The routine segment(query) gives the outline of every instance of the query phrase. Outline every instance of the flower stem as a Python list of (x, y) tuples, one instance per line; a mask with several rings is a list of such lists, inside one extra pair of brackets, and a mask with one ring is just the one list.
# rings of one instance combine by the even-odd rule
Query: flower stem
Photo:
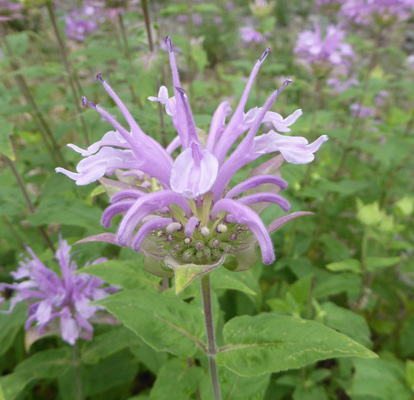
[(214, 400), (221, 400), (221, 396), (218, 375), (218, 371), (216, 361), (217, 348), (216, 348), (214, 328), (213, 317), (212, 305), (211, 298), (210, 277), (211, 276), (207, 275), (201, 278), (201, 284), (203, 303), (204, 314), (207, 338), (207, 353), (209, 364), (211, 381), (212, 385), (213, 395)]
[(81, 377), (80, 370), (80, 366), (79, 349), (78, 342), (77, 340), (73, 346), (73, 361), (75, 369), (75, 374), (76, 394), (76, 400), (83, 400), (82, 387)]
[[(46, 120), (44, 119), (34, 98), (31, 93), (28, 85), (24, 77), (19, 72), (15, 76), (16, 81), (22, 94), (26, 100), (27, 104), (31, 106), (33, 114), (33, 119), (38, 127), (39, 131), (55, 165), (59, 166), (61, 164), (66, 167), (68, 166), (65, 160)], [(0, 24), (0, 35), (3, 44), (6, 49), (8, 54), (14, 60), (10, 62), (12, 67), (17, 72), (20, 68), (19, 64), (14, 59), (14, 55), (6, 37), (6, 32), (1, 22)], [(51, 140), (52, 146), (50, 145), (49, 140)], [(60, 161), (58, 160), (57, 156), (59, 157)]]
[[(19, 187), (23, 195), (28, 206), (29, 211), (32, 215), (36, 212), (33, 204), (30, 197), (23, 180), (15, 165), (15, 164), (12, 160), (5, 156), (4, 158), (11, 169), (15, 177)], [(40, 234), (54, 254), (56, 250), (54, 247), (52, 242), (44, 228), (39, 225), (37, 228)]]
[(56, 17), (52, 3), (49, 0), (46, 4), (48, 11), (53, 27), (56, 38), (63, 62), (68, 76), (68, 80), (77, 109), (81, 123), (85, 141), (88, 146), (90, 145), (90, 141), (86, 123), (84, 119), (82, 114), (82, 110), (79, 103), (81, 88), (79, 81), (76, 76), (71, 65), (67, 56), (66, 48), (63, 40), (59, 32), (57, 24)]

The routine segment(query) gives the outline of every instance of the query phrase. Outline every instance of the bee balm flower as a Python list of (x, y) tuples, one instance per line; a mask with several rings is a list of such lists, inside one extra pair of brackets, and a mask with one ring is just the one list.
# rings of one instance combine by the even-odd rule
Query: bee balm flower
[[(245, 106), (255, 78), (268, 53), (268, 48), (255, 64), (239, 103), (233, 115), (228, 101), (222, 102), (214, 113), (205, 145), (199, 138), (200, 132), (195, 123), (187, 96), (181, 86), (171, 41), (167, 36), (167, 43), (173, 79), (174, 95), (169, 97), (167, 88), (162, 87), (157, 97), (149, 98), (165, 105), (165, 110), (170, 117), (178, 134), (165, 151), (154, 139), (144, 134), (123, 103), (105, 81), (98, 75), (99, 80), (120, 109), (129, 125), (129, 131), (121, 126), (114, 118), (101, 108), (84, 99), (84, 103), (95, 110), (116, 129), (106, 134), (101, 141), (91, 145), (86, 151), (72, 145), (73, 149), (87, 157), (78, 164), (77, 174), (57, 167), (57, 172), (62, 172), (82, 185), (95, 181), (104, 175), (111, 175), (116, 168), (139, 170), (157, 179), (162, 189), (153, 192), (137, 187), (126, 187), (111, 196), (111, 205), (103, 212), (102, 225), (109, 227), (114, 216), (118, 214), (124, 215), (115, 235), (107, 233), (83, 240), (100, 240), (131, 247), (136, 251), (142, 251), (146, 257), (145, 267), (156, 275), (165, 276), (169, 274), (166, 265), (176, 270), (180, 265), (195, 264), (209, 270), (231, 263), (231, 268), (240, 270), (249, 268), (256, 260), (256, 245), (260, 245), (263, 264), (270, 264), (276, 259), (270, 233), (288, 220), (307, 213), (294, 213), (275, 220), (266, 228), (259, 216), (260, 212), (272, 203), (277, 205), (285, 212), (289, 212), (290, 204), (277, 193), (288, 185), (279, 175), (279, 169), (283, 160), (281, 156), (272, 159), (253, 170), (245, 181), (231, 188), (229, 184), (235, 173), (250, 162), (265, 154), (280, 152), (288, 162), (299, 164), (310, 163), (314, 158), (314, 153), (328, 137), (322, 136), (310, 145), (305, 138), (281, 135), (277, 132), (290, 132), (290, 127), (303, 112), (298, 110), (286, 118), (270, 110), (278, 96), (292, 81), (287, 81), (270, 95), (263, 107), (245, 111)], [(264, 122), (272, 123), (274, 129), (267, 133), (256, 135)], [(181, 145), (182, 151), (174, 161), (171, 153)], [(231, 148), (239, 141), (237, 148), (229, 154)], [(227, 124), (225, 119), (232, 116)]]

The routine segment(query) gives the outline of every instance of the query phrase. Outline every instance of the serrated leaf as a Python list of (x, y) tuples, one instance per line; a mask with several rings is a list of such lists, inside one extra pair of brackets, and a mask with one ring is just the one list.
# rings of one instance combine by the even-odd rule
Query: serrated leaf
[(342, 357), (357, 357), (372, 358), (377, 357), (374, 353), (344, 335), (316, 322), (293, 317), (276, 315), (268, 313), (254, 316), (246, 316), (234, 318), (225, 324), (223, 331), (225, 347), (221, 348), (217, 356), (217, 362), (242, 376), (253, 376), (273, 372), (277, 372), (295, 368), (299, 368), (324, 359)]
[(161, 290), (159, 283), (160, 279), (146, 272), (142, 266), (134, 264), (129, 261), (110, 260), (105, 262), (88, 266), (77, 271), (78, 274), (85, 273), (99, 277), (111, 285), (119, 286), (125, 289), (156, 290)]
[(204, 349), (201, 339), (204, 333), (204, 319), (202, 309), (198, 307), (185, 302), (175, 297), (167, 297), (160, 293), (134, 290), (125, 290), (93, 303), (104, 307), (123, 324), (134, 332), (145, 342), (158, 351), (167, 351), (182, 357), (191, 357), (196, 351), (198, 347)]
[[(222, 397), (223, 400), (264, 400), (266, 391), (270, 381), (270, 373), (255, 377), (246, 377), (238, 375), (224, 367), (218, 367), (219, 380)], [(213, 395), (211, 385), (211, 380), (208, 373), (205, 375), (200, 387), (202, 399), (212, 399)]]
[(193, 367), (189, 368), (184, 360), (172, 359), (165, 364), (160, 370), (150, 394), (150, 400), (176, 400), (189, 399), (194, 392), (196, 391), (203, 376), (203, 370), (199, 367)]

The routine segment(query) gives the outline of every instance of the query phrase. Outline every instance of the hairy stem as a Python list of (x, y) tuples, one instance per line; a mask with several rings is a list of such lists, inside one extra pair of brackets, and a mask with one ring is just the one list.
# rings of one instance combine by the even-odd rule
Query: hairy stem
[(221, 395), (218, 376), (218, 371), (217, 367), (216, 360), (217, 349), (215, 341), (215, 336), (213, 318), (212, 304), (211, 299), (210, 276), (206, 274), (201, 280), (201, 285), (203, 302), (203, 306), (205, 323), (207, 338), (207, 353), (209, 364), (212, 387), (214, 400), (221, 400)]

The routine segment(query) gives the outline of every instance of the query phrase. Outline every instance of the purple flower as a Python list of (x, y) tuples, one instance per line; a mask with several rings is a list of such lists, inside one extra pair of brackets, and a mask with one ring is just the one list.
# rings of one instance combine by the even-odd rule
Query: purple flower
[(338, 78), (332, 77), (334, 78), (329, 78), (326, 83), (333, 88), (334, 91), (339, 94), (346, 90), (353, 85), (355, 86), (359, 86), (359, 81), (355, 78), (350, 78), (343, 82)]
[(330, 73), (334, 68), (336, 75), (346, 74), (350, 66), (350, 61), (354, 56), (352, 48), (349, 44), (344, 42), (345, 36), (345, 32), (337, 26), (329, 25), (323, 38), (320, 27), (317, 23), (314, 23), (314, 31), (308, 30), (300, 32), (294, 52), (297, 56), (298, 62), (307, 68), (311, 68), (314, 72), (325, 75)]
[(340, 14), (350, 20), (351, 22), (362, 25), (366, 25), (375, 23), (386, 26), (399, 21), (404, 21), (410, 18), (413, 13), (414, 7), (414, 0), (347, 0), (340, 9)]
[(203, 21), (203, 19), (201, 15), (197, 13), (196, 13), (192, 15), (192, 20), (195, 26), (196, 25), (201, 25)]
[(21, 12), (23, 5), (21, 4), (16, 3), (12, 3), (6, 0), (0, 0), (0, 21), (9, 21), (15, 19), (23, 19), (24, 17), (21, 13)]
[(389, 97), (389, 93), (387, 91), (383, 90), (381, 90), (377, 95), (374, 100), (375, 104), (378, 105), (382, 105), (384, 104), (386, 99)]
[(407, 62), (409, 67), (411, 71), (414, 71), (414, 54), (407, 57)]
[(253, 26), (253, 24), (250, 20), (246, 22), (248, 24), (244, 27), (240, 28), (239, 33), (240, 38), (243, 42), (248, 43), (253, 43), (257, 44), (265, 42), (266, 40), (263, 34), (255, 30)]
[[(246, 180), (230, 189), (229, 185), (232, 178), (241, 168), (265, 154), (280, 152), (289, 163), (304, 164), (312, 161), (317, 150), (328, 138), (324, 135), (311, 144), (304, 138), (278, 134), (290, 132), (290, 127), (303, 112), (299, 109), (286, 118), (270, 110), (279, 95), (292, 81), (287, 80), (279, 89), (275, 90), (261, 108), (254, 108), (245, 112), (245, 106), (255, 78), (269, 50), (265, 51), (254, 67), (237, 108), (226, 125), (226, 119), (233, 113), (227, 100), (219, 105), (212, 118), (208, 135), (196, 127), (187, 96), (181, 86), (171, 41), (167, 37), (174, 89), (173, 97), (169, 97), (167, 88), (161, 87), (158, 96), (149, 99), (162, 103), (178, 134), (165, 151), (155, 140), (145, 134), (109, 85), (98, 75), (99, 80), (120, 109), (129, 125), (129, 131), (121, 126), (114, 118), (101, 108), (84, 99), (84, 104), (94, 109), (117, 130), (107, 133), (102, 140), (83, 150), (75, 146), (70, 146), (87, 158), (78, 163), (77, 174), (57, 167), (56, 172), (62, 172), (82, 185), (92, 182), (119, 169), (139, 170), (157, 179), (162, 189), (150, 192), (139, 187), (126, 186), (111, 197), (111, 205), (103, 212), (102, 225), (109, 227), (114, 216), (121, 213), (123, 217), (116, 235), (105, 234), (85, 239), (107, 241), (143, 252), (151, 261), (146, 262), (146, 267), (159, 276), (167, 274), (163, 260), (172, 260), (169, 265), (193, 263), (203, 265), (220, 265), (229, 254), (238, 261), (238, 269), (247, 269), (252, 265), (257, 243), (261, 248), (263, 264), (271, 264), (275, 258), (270, 232), (289, 220), (304, 213), (294, 213), (277, 219), (266, 228), (259, 216), (260, 212), (273, 202), (287, 213), (291, 205), (277, 193), (288, 185), (278, 174), (283, 157), (273, 158), (255, 169)], [(256, 135), (265, 121), (274, 127), (270, 132)], [(175, 160), (170, 155), (181, 146), (182, 150)], [(240, 140), (234, 151), (229, 150)], [(253, 252), (254, 256), (245, 256)]]
[[(90, 321), (101, 308), (87, 304), (105, 297), (116, 290), (114, 287), (101, 287), (104, 283), (101, 279), (87, 274), (74, 274), (78, 267), (70, 258), (70, 252), (71, 248), (66, 241), (59, 238), (59, 248), (56, 252), (55, 258), (60, 267), (60, 275), (45, 266), (30, 248), (25, 248), (30, 256), (20, 262), (17, 271), (10, 273), (16, 281), (25, 280), (11, 284), (0, 284), (0, 289), (8, 288), (18, 292), (11, 300), (10, 313), (19, 301), (29, 301), (28, 318), (24, 327), (28, 331), (32, 324), (36, 322), (38, 336), (60, 332), (62, 339), (72, 345), (80, 338), (91, 340), (93, 332), (93, 328)], [(96, 264), (107, 260), (102, 257), (91, 264)], [(60, 329), (57, 323), (59, 319)]]
[(358, 103), (354, 103), (350, 106), (351, 114), (352, 116), (358, 118), (367, 118), (375, 116), (376, 112), (374, 108), (363, 106), (362, 104)]
[(94, 7), (85, 4), (81, 7), (71, 12), (66, 15), (66, 26), (65, 31), (68, 38), (80, 41), (85, 41), (86, 36), (94, 32), (98, 27), (98, 10)]

